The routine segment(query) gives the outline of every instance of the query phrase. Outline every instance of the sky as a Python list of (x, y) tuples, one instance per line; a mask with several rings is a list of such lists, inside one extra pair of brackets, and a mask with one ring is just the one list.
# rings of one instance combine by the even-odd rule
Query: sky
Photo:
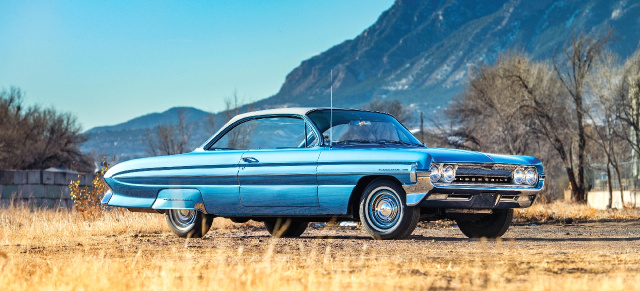
[(245, 102), (256, 101), (277, 94), (287, 74), (305, 60), (359, 34), (374, 23), (382, 12), (392, 7), (393, 0), (347, 0), (263, 1), (257, 0), (235, 1), (109, 1), (1, 0), (0, 5), (0, 90), (18, 87), (24, 94), (25, 105), (37, 104), (75, 115), (85, 131), (95, 126), (114, 125), (145, 114), (164, 111), (174, 106), (190, 106), (215, 113), (224, 109), (224, 101), (235, 94)]

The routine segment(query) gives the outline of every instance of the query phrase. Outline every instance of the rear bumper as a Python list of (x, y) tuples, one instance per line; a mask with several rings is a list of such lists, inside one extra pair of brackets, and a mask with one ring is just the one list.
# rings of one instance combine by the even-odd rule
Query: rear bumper
[(453, 208), (476, 209), (498, 209), (523, 208), (531, 206), (537, 194), (543, 189), (545, 177), (541, 176), (538, 183), (535, 187), (527, 187), (512, 185), (486, 185), (478, 184), (456, 185), (439, 183), (434, 185), (428, 176), (418, 176), (415, 184), (409, 185), (402, 185), (407, 195), (407, 205), (434, 208)]
[(157, 197), (149, 198), (130, 197), (128, 196), (115, 193), (110, 189), (106, 192), (100, 204), (107, 206), (124, 207), (131, 209), (137, 209), (138, 211), (146, 209), (151, 211), (155, 210), (159, 211), (173, 209), (194, 209), (203, 212), (204, 214), (208, 214), (204, 206), (202, 196), (199, 190), (195, 189), (171, 188), (173, 189), (164, 189), (159, 191)]

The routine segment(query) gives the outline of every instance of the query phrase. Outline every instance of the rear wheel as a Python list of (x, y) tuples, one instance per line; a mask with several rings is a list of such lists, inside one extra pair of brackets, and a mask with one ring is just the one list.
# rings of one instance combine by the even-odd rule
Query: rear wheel
[(268, 232), (273, 236), (278, 238), (283, 237), (298, 237), (302, 235), (306, 229), (308, 225), (308, 221), (300, 221), (289, 219), (278, 218), (274, 219), (265, 220), (264, 224)]
[(396, 183), (386, 180), (376, 180), (366, 187), (360, 200), (359, 211), (360, 220), (364, 228), (373, 238), (382, 240), (391, 239), (402, 239), (408, 237), (415, 229), (420, 217), (420, 209), (406, 205), (406, 195), (403, 189)]
[(495, 209), (492, 214), (484, 215), (478, 215), (468, 218), (455, 220), (463, 234), (470, 238), (478, 238), (482, 237), (491, 238), (496, 238), (502, 236), (508, 229), (512, 221), (514, 210), (512, 209)]
[(204, 214), (201, 212), (196, 210), (180, 209), (170, 209), (172, 210), (167, 210), (165, 214), (168, 225), (173, 232), (180, 237), (185, 238), (202, 238), (209, 230), (213, 220), (213, 216)]

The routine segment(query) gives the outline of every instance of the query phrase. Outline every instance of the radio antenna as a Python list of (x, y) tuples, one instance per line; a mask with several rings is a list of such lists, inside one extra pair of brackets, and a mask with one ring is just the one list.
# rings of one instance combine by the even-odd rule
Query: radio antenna
[(333, 85), (332, 76), (332, 70), (331, 68), (330, 75), (330, 134), (329, 141), (330, 149), (332, 149), (332, 140), (333, 138), (332, 132), (333, 108), (333, 104), (332, 89)]

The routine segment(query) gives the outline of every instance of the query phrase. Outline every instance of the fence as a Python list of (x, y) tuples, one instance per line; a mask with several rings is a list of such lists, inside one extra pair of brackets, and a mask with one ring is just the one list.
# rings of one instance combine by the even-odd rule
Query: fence
[(587, 181), (592, 191), (608, 191), (609, 182), (611, 184), (613, 191), (622, 189), (625, 190), (640, 190), (640, 185), (638, 177), (635, 170), (636, 164), (635, 162), (623, 162), (618, 164), (618, 170), (620, 173), (620, 178), (622, 185), (620, 185), (617, 174), (613, 166), (609, 165), (609, 170), (611, 174), (611, 182), (607, 176), (607, 164), (592, 164), (587, 167)]
[(618, 190), (614, 190), (611, 194), (607, 191), (592, 191), (588, 192), (587, 197), (587, 202), (590, 207), (597, 209), (607, 209), (609, 205), (609, 200), (611, 200), (611, 208), (619, 209), (627, 207), (635, 208), (640, 206), (640, 192), (636, 191), (623, 191), (622, 193)]
[(47, 208), (54, 208), (58, 207), (71, 208), (73, 205), (70, 195), (69, 182), (72, 180), (80, 180), (80, 185), (91, 185), (95, 175), (93, 174), (82, 174), (79, 178), (79, 173), (74, 171), (53, 169), (45, 170), (0, 170), (0, 207), (6, 207), (11, 204), (27, 204), (34, 207)]

